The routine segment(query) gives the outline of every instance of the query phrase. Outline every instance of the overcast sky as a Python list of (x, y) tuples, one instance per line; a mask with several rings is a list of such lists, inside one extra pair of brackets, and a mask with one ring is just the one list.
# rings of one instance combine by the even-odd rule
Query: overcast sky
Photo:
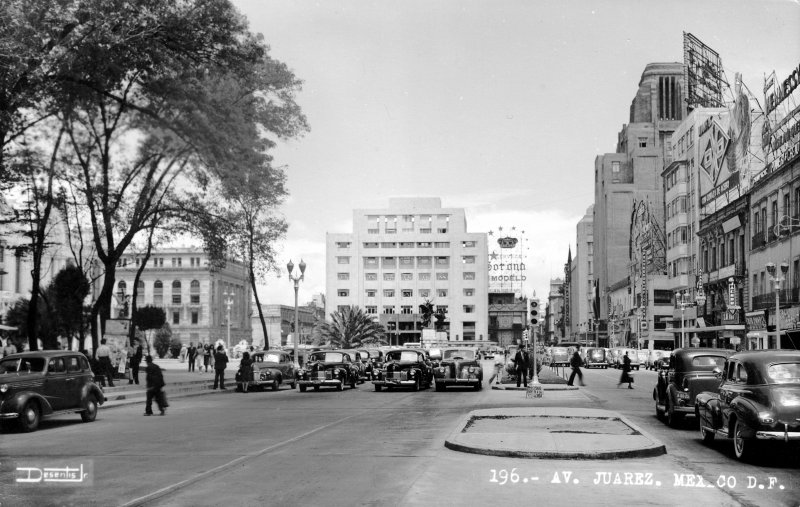
[[(593, 169), (596, 155), (615, 151), (617, 134), (628, 120), (629, 108), (646, 63), (683, 61), (682, 31), (690, 32), (719, 53), (729, 82), (737, 71), (763, 104), (763, 76), (775, 70), (780, 82), (800, 63), (800, 5), (796, 0), (654, 1), (372, 1), (234, 0), (234, 4), (248, 17), (252, 31), (262, 33), (274, 58), (286, 63), (304, 84), (298, 99), (312, 130), (301, 138), (283, 144), (274, 152), (277, 165), (287, 165), (289, 198), (282, 210), (291, 227), (281, 249), (281, 264), (302, 258), (309, 264), (299, 297), (301, 305), (325, 290), (325, 232), (352, 232), (352, 209), (387, 207), (389, 197), (406, 196), (441, 197), (443, 206), (466, 208), (468, 232), (484, 232), (514, 226), (528, 237), (528, 292), (546, 298), (550, 278), (562, 276), (569, 246), (575, 251), (576, 224), (593, 202)], [(268, 279), (259, 292), (264, 303), (293, 304), (293, 289), (284, 273)]]

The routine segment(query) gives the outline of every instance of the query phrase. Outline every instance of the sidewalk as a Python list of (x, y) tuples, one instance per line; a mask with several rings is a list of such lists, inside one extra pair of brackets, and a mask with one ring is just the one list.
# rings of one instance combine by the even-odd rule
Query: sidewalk
[[(578, 386), (568, 386), (565, 379), (554, 369), (546, 366), (541, 369), (538, 375), (539, 380), (543, 390), (548, 391), (573, 390), (577, 390)], [(527, 388), (523, 386), (517, 387), (516, 382), (511, 380), (505, 374), (500, 384), (492, 383), (491, 388), (497, 390), (526, 390)], [(527, 385), (531, 385), (531, 380), (529, 380)]]
[[(209, 367), (209, 372), (202, 371), (188, 372), (188, 363), (182, 363), (177, 359), (161, 359), (155, 358), (154, 363), (162, 368), (166, 385), (164, 389), (168, 399), (213, 393), (214, 370)], [(127, 379), (115, 379), (115, 388), (107, 387), (103, 388), (107, 400), (100, 408), (110, 408), (132, 404), (143, 403), (146, 399), (146, 382), (145, 363), (143, 362), (139, 372), (139, 378), (140, 384), (129, 384)], [(225, 371), (225, 386), (230, 393), (237, 387), (234, 378), (239, 366), (239, 359), (229, 361)]]

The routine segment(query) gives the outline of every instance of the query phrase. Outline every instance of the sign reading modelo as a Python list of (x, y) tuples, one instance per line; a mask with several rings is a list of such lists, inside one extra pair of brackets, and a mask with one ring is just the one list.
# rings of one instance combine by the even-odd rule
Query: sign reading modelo
[[(497, 247), (490, 251), (487, 270), (489, 283), (489, 293), (512, 293), (521, 294), (523, 283), (527, 280), (524, 247), (525, 237), (517, 234), (524, 234), (524, 231), (517, 231), (516, 227), (512, 227), (509, 232), (514, 231), (514, 236), (510, 235), (499, 226), (498, 230), (502, 235), (496, 239)], [(494, 232), (490, 231), (488, 235), (492, 236)]]

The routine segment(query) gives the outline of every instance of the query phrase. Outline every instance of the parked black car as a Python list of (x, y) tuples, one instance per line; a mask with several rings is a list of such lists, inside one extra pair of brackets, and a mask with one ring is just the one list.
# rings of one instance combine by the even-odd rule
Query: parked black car
[(253, 380), (250, 385), (262, 389), (269, 387), (273, 390), (278, 390), (281, 385), (288, 384), (292, 390), (295, 388), (297, 381), (297, 373), (291, 353), (280, 350), (267, 350), (252, 353), (253, 366)]
[(94, 375), (89, 365), (88, 359), (82, 353), (71, 351), (35, 351), (8, 355), (0, 361), (0, 420), (16, 420), (23, 432), (31, 432), (37, 429), (42, 417), (75, 413), (79, 413), (84, 422), (95, 421), (99, 406), (106, 400), (103, 391), (94, 381)]
[(380, 391), (382, 387), (392, 388), (397, 387), (410, 387), (416, 391), (422, 388), (429, 388), (433, 381), (433, 374), (432, 367), (424, 351), (420, 349), (399, 349), (387, 351), (385, 358), (384, 368), (378, 371), (377, 379), (372, 381), (376, 391)]
[(737, 353), (729, 357), (723, 368), (717, 371), (720, 383), (718, 391), (698, 394), (695, 403), (695, 412), (699, 422), (701, 436), (705, 442), (711, 442), (717, 436), (733, 439), (735, 456), (739, 459), (746, 459), (758, 451), (758, 441), (771, 441), (797, 445), (800, 440), (800, 350), (761, 350)]
[(316, 351), (309, 355), (306, 363), (298, 372), (297, 383), (301, 392), (305, 392), (310, 385), (316, 390), (323, 386), (336, 388), (341, 391), (345, 385), (355, 388), (359, 378), (359, 367), (354, 364), (354, 360), (347, 352), (339, 350)]
[(478, 390), (482, 389), (483, 372), (476, 355), (476, 350), (473, 348), (446, 348), (442, 350), (442, 357), (438, 367), (434, 368), (435, 386), (436, 391), (442, 391), (449, 386), (468, 386)]
[(727, 359), (734, 351), (729, 349), (707, 348), (684, 348), (675, 350), (669, 358), (669, 362), (666, 368), (659, 369), (657, 383), (653, 393), (657, 417), (662, 419), (666, 413), (667, 424), (672, 427), (678, 427), (686, 415), (695, 415), (694, 405), (695, 398), (700, 392), (716, 390), (719, 384), (719, 379), (715, 376), (714, 369), (721, 369)]

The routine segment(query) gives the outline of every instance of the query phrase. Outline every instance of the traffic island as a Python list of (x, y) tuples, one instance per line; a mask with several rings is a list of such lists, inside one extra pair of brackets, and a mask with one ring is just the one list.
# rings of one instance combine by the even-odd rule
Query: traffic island
[(648, 434), (621, 414), (606, 410), (558, 407), (512, 407), (501, 409), (474, 410), (460, 420), (456, 428), (445, 441), (445, 447), (455, 451), (486, 455), (525, 458), (554, 459), (610, 459), (652, 457), (667, 453), (664, 444)]

